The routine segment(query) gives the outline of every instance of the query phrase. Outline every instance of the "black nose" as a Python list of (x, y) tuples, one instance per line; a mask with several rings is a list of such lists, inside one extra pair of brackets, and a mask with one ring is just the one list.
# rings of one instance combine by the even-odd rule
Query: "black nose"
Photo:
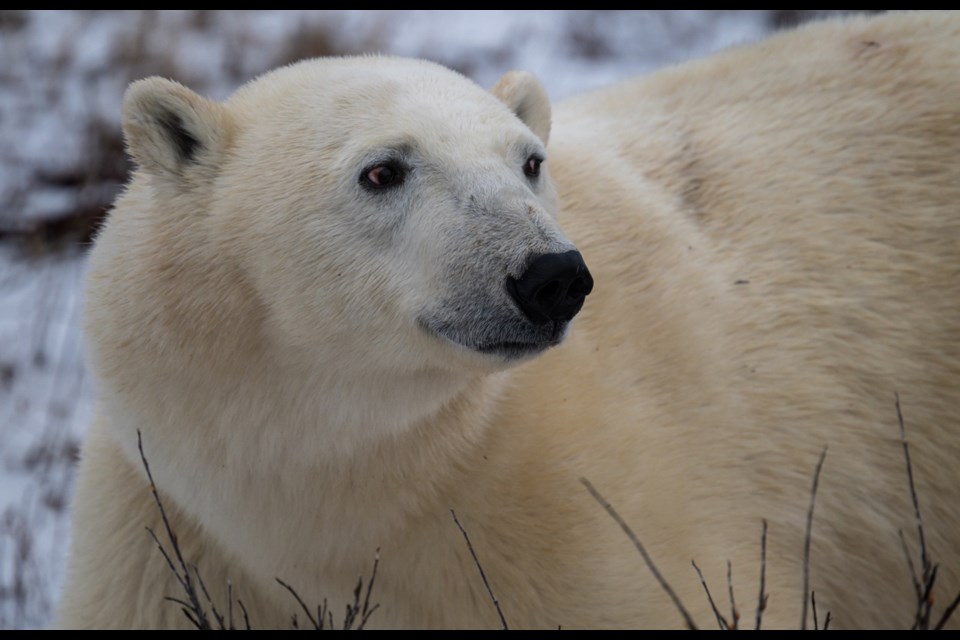
[(582, 306), (585, 298), (593, 289), (593, 280), (579, 252), (574, 250), (562, 253), (554, 253), (542, 255), (533, 260), (519, 279), (507, 276), (507, 289), (511, 296), (528, 319), (535, 324), (568, 321), (578, 313)]

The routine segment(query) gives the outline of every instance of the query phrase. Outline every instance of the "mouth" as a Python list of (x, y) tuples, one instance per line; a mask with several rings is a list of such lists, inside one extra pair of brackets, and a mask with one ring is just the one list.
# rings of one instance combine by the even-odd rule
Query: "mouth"
[(508, 341), (484, 345), (469, 347), (481, 353), (500, 356), (509, 359), (517, 359), (536, 355), (560, 343), (560, 338), (554, 340), (534, 342), (518, 342)]
[(462, 349), (507, 360), (516, 360), (530, 358), (560, 344), (566, 336), (569, 322), (560, 322), (546, 326), (536, 327), (526, 323), (493, 325), (490, 330), (481, 332), (473, 331), (463, 331), (459, 326), (421, 321), (420, 326), (429, 333)]

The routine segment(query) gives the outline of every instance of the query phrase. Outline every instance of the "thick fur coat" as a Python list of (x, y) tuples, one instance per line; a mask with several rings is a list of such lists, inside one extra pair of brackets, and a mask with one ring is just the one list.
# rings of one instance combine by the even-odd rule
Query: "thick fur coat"
[[(696, 560), (716, 594), (724, 593), (728, 559), (743, 616), (752, 619), (759, 579), (761, 522), (768, 521), (766, 624), (800, 625), (804, 533), (814, 467), (826, 446), (812, 535), (809, 584), (840, 627), (910, 627), (916, 600), (897, 532), (902, 529), (918, 564), (914, 522), (894, 401), (900, 396), (930, 556), (938, 563), (937, 613), (960, 585), (960, 15), (927, 12), (818, 24), (564, 102), (552, 111), (541, 86), (528, 74), (510, 73), (489, 94), (452, 71), (425, 62), (373, 57), (312, 60), (262, 76), (219, 104), (160, 78), (132, 84), (124, 103), (124, 133), (139, 168), (98, 239), (91, 259), (86, 318), (90, 359), (99, 385), (97, 414), (82, 452), (70, 565), (59, 622), (69, 627), (169, 627), (190, 625), (178, 606), (163, 599), (184, 594), (144, 527), (164, 532), (137, 450), (137, 430), (183, 552), (224, 610), (228, 581), (256, 627), (286, 627), (299, 606), (274, 579), (280, 576), (310, 604), (327, 599), (337, 619), (380, 549), (371, 627), (496, 627), (500, 621), (449, 509), (462, 521), (511, 627), (672, 627), (684, 622), (628, 539), (579, 482), (586, 477), (624, 517), (701, 626), (714, 620), (690, 561)], [(596, 283), (577, 318), (542, 333), (526, 324), (504, 287), (536, 254), (579, 249)]]

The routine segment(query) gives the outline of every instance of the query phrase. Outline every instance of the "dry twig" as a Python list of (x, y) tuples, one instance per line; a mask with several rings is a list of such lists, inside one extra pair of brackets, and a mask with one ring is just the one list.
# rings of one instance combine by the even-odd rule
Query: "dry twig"
[(465, 540), (472, 557), (480, 573), (484, 585), (495, 607), (501, 622), (501, 626), (502, 630), (509, 630), (508, 626), (498, 601), (491, 588), (481, 564), (466, 531), (459, 521), (454, 510), (450, 508), (450, 511), (454, 521), (461, 532)]
[(903, 552), (907, 562), (911, 577), (917, 601), (920, 602), (922, 598), (922, 588), (917, 578), (917, 575), (902, 529), (898, 530), (898, 534)]
[(737, 630), (740, 614), (736, 606), (734, 595), (734, 591), (732, 577), (732, 564), (729, 559), (727, 562), (727, 579), (729, 596), (731, 608), (731, 623), (730, 630)]
[[(294, 588), (279, 578), (274, 579), (290, 593), (301, 607), (303, 611), (313, 628), (317, 630), (322, 630), (326, 628), (325, 624), (329, 613), (327, 609), (327, 602), (324, 598), (322, 605), (318, 605), (318, 610), (316, 618), (311, 612), (310, 609)], [(299, 625), (296, 614), (293, 614), (291, 618), (291, 624), (295, 629), (299, 629)], [(330, 622), (330, 627), (334, 625), (331, 617)]]
[(809, 588), (809, 563), (813, 518), (817, 490), (820, 475), (827, 451), (825, 446), (817, 464), (811, 490), (810, 503), (807, 516), (807, 521), (804, 545), (803, 572), (803, 600), (801, 626), (801, 630), (806, 630), (807, 616), (807, 594), (810, 593)]
[(942, 630), (960, 603), (960, 593), (958, 593), (954, 600), (951, 603), (945, 610), (940, 619), (934, 627), (935, 630)]
[(760, 579), (760, 586), (758, 600), (758, 604), (756, 612), (756, 621), (755, 630), (761, 630), (762, 614), (766, 608), (768, 597), (764, 592), (765, 586), (766, 545), (768, 524), (765, 518), (762, 522), (761, 556)]
[(819, 630), (818, 619), (815, 597), (815, 592), (811, 590), (810, 595), (811, 604), (813, 619), (813, 626), (814, 630)]
[(712, 610), (716, 617), (720, 630), (727, 630), (731, 629), (730, 625), (723, 615), (720, 612), (716, 606), (706, 582), (702, 573), (695, 561), (691, 561), (693, 567), (698, 575), (707, 597)]
[[(909, 565), (917, 599), (917, 607), (914, 618), (914, 622), (911, 629), (929, 630), (931, 612), (933, 600), (932, 593), (937, 571), (937, 566), (931, 564), (927, 551), (924, 531), (918, 498), (916, 490), (908, 444), (905, 434), (905, 427), (900, 402), (899, 394), (895, 392), (895, 403), (901, 440), (905, 459), (911, 498), (917, 525), (920, 550), (920, 564), (921, 572), (919, 580), (915, 568), (907, 555)], [(901, 533), (901, 543), (906, 551), (906, 544)]]
[(580, 482), (585, 486), (591, 495), (607, 512), (621, 528), (632, 542), (641, 555), (650, 570), (660, 585), (670, 598), (683, 617), (688, 629), (697, 631), (697, 626), (677, 595), (658, 570), (637, 536), (613, 507), (601, 495), (586, 478), (580, 478)]
[[(162, 521), (174, 555), (177, 560), (176, 564), (152, 528), (145, 528), (158, 547), (168, 566), (187, 596), (187, 600), (167, 596), (165, 600), (179, 604), (184, 615), (197, 629), (208, 630), (216, 628), (220, 630), (234, 630), (232, 585), (228, 582), (228, 617), (224, 617), (215, 606), (196, 565), (187, 565), (182, 555), (177, 536), (172, 527), (158, 492), (146, 457), (143, 449), (141, 433), (138, 429), (138, 448), (142, 462), (150, 484), (150, 488), (161, 515)], [(246, 609), (242, 601), (238, 599), (238, 603), (243, 613), (246, 630), (251, 629)], [(202, 604), (200, 598), (200, 592), (204, 596), (210, 608), (210, 615)], [(210, 621), (211, 614), (218, 625), (214, 627)], [(201, 591), (197, 592), (197, 584)]]
[(358, 581), (353, 593), (354, 597), (353, 603), (347, 605), (344, 621), (343, 630), (349, 630), (354, 628), (354, 624), (359, 620), (359, 624), (355, 628), (362, 631), (374, 611), (379, 608), (379, 603), (370, 607), (370, 597), (376, 578), (379, 561), (379, 553), (380, 549), (378, 548), (375, 554), (371, 576), (366, 588), (362, 606), (360, 603), (360, 595), (363, 590), (363, 580), (362, 576), (358, 578)]
[(141, 432), (137, 430), (138, 448), (142, 462), (150, 484), (150, 488), (161, 515), (162, 521), (173, 551), (179, 565), (179, 570), (151, 527), (146, 529), (157, 545), (171, 570), (188, 597), (188, 602), (184, 602), (170, 598), (167, 599), (182, 604), (185, 616), (199, 629), (212, 629), (208, 616), (201, 604), (194, 582), (187, 565), (183, 558), (177, 539), (159, 495), (146, 457), (143, 449)]
[[(375, 582), (379, 561), (379, 549), (377, 549), (370, 578), (365, 590), (363, 586), (363, 576), (359, 577), (353, 592), (353, 603), (347, 603), (342, 630), (363, 630), (373, 612), (379, 608), (379, 603), (370, 607), (370, 597)], [(313, 614), (307, 604), (293, 587), (279, 578), (275, 578), (276, 582), (288, 591), (295, 599), (300, 606), (314, 630), (334, 629), (333, 613), (329, 609), (326, 598), (317, 607), (316, 615)], [(291, 618), (291, 625), (296, 629), (300, 628), (296, 613)], [(365, 595), (361, 605), (361, 594)]]

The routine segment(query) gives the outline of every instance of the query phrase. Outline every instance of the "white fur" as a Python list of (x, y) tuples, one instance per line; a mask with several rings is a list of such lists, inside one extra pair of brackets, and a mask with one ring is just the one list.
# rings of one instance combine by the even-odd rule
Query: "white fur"
[[(941, 563), (938, 581), (944, 601), (959, 587), (960, 443), (953, 429), (960, 406), (960, 249), (960, 128), (957, 124), (960, 19), (954, 14), (892, 16), (818, 25), (563, 103), (552, 117), (541, 86), (527, 74), (507, 75), (489, 95), (452, 71), (424, 62), (373, 57), (313, 60), (260, 77), (220, 106), (159, 78), (133, 84), (125, 104), (125, 133), (140, 168), (97, 241), (89, 276), (87, 333), (101, 396), (81, 466), (70, 574), (59, 621), (66, 626), (184, 626), (187, 619), (163, 596), (183, 596), (143, 527), (161, 528), (136, 451), (137, 429), (184, 551), (222, 604), (228, 579), (258, 626), (286, 626), (297, 605), (273, 580), (279, 575), (311, 603), (327, 598), (338, 615), (380, 548), (373, 626), (492, 627), (499, 622), (448, 509), (455, 508), (468, 531), (508, 621), (514, 627), (673, 626), (682, 622), (628, 541), (577, 481), (588, 477), (622, 513), (700, 623), (709, 627), (712, 616), (688, 561), (695, 558), (720, 593), (730, 559), (744, 618), (753, 615), (762, 517), (770, 522), (767, 568), (768, 624), (789, 627), (799, 623), (803, 531), (814, 464), (823, 446), (831, 447), (819, 486), (810, 583), (838, 626), (909, 625), (915, 601), (896, 531), (913, 529), (893, 398), (900, 392), (931, 555)], [(480, 353), (472, 345), (523, 330), (502, 284), (536, 253), (580, 249), (597, 283), (563, 345), (522, 363)], [(411, 169), (400, 188), (373, 193), (361, 185), (365, 168), (396, 155)], [(156, 113), (170, 109), (199, 145), (186, 156)], [(522, 174), (530, 153), (548, 157), (537, 181)]]

